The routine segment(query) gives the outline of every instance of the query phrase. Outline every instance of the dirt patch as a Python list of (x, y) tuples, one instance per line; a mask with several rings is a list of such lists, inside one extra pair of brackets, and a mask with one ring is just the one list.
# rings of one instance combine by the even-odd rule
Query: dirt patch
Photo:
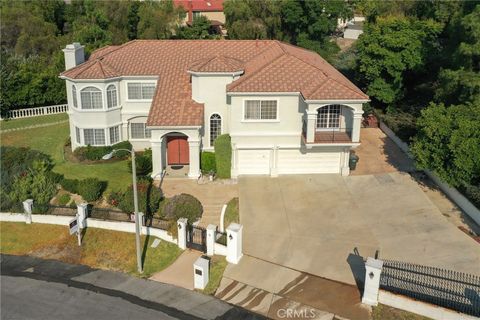
[(62, 237), (53, 243), (47, 246), (39, 247), (35, 248), (27, 254), (36, 257), (46, 259), (53, 259), (63, 261), (69, 263), (80, 263), (82, 256), (81, 247), (78, 246), (76, 242), (76, 236), (75, 241), (71, 238)]

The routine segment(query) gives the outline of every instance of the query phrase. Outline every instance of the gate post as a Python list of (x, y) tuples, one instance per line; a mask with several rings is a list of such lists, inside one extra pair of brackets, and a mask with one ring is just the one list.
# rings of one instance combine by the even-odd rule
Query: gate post
[(368, 256), (365, 266), (366, 271), (365, 278), (364, 291), (362, 299), (362, 303), (373, 306), (378, 306), (378, 296), (380, 284), (380, 277), (383, 265), (383, 261), (369, 257)]
[(31, 224), (32, 222), (32, 217), (33, 203), (33, 199), (28, 199), (24, 201), (23, 200), (23, 205), (25, 216), (26, 224)]
[(226, 229), (227, 237), (227, 256), (226, 258), (227, 262), (234, 264), (238, 264), (238, 263), (243, 255), (242, 248), (242, 234), (243, 226), (239, 224), (235, 223), (231, 223)]
[(181, 218), (177, 220), (178, 235), (177, 239), (178, 243), (178, 247), (183, 250), (187, 249), (186, 248), (187, 240), (187, 224), (188, 220), (185, 218)]
[(82, 203), (77, 205), (77, 208), (79, 228), (84, 229), (82, 228), (86, 228), (87, 211), (88, 205), (87, 203)]
[(206, 229), (206, 252), (207, 256), (213, 256), (214, 254), (214, 247), (216, 239), (216, 232), (217, 226), (213, 225), (214, 224), (209, 224)]

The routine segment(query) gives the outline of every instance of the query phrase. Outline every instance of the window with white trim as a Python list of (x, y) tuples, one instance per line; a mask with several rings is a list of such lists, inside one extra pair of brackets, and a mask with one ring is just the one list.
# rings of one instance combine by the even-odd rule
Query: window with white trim
[(152, 99), (155, 91), (155, 83), (137, 83), (133, 82), (135, 83), (128, 83), (127, 85), (128, 99), (131, 100), (143, 100)]
[(93, 87), (87, 87), (81, 90), (81, 103), (82, 109), (103, 109), (103, 102), (102, 93), (100, 89)]
[(76, 108), (78, 108), (77, 96), (77, 92), (76, 87), (74, 84), (72, 87), (73, 106)]
[(75, 127), (76, 139), (76, 141), (79, 145), (81, 142), (80, 129), (77, 127)]
[(114, 126), (116, 127), (111, 127), (109, 128), (110, 138), (110, 144), (115, 144), (119, 142), (119, 126)]
[(105, 130), (103, 129), (83, 129), (84, 135), (84, 144), (87, 145), (97, 146), (101, 145), (105, 145)]
[(219, 135), (221, 135), (221, 116), (218, 114), (212, 114), (210, 118), (210, 146), (214, 146), (214, 142)]
[(130, 137), (133, 139), (144, 139), (151, 138), (151, 130), (146, 128), (146, 124), (144, 123), (131, 123), (130, 126)]
[(117, 90), (115, 85), (112, 84), (108, 86), (106, 91), (107, 95), (107, 106), (108, 108), (112, 108), (117, 107), (118, 104), (117, 99)]
[(245, 103), (244, 116), (244, 120), (276, 120), (278, 115), (277, 108), (277, 100), (246, 100)]
[(317, 129), (336, 128), (340, 128), (340, 123), (341, 105), (328, 105), (318, 109), (317, 114), (317, 118), (316, 125)]

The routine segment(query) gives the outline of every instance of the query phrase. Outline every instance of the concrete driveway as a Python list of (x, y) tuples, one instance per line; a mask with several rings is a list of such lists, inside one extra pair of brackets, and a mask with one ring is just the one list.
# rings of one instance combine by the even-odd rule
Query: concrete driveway
[(361, 257), (373, 256), (378, 249), (381, 258), (403, 261), (450, 269), (480, 275), (480, 245), (447, 221), (408, 174), (395, 172), (385, 174), (342, 177), (338, 175), (285, 176), (273, 179), (268, 177), (243, 177), (239, 179), (240, 219), (244, 227), (244, 250), (245, 254), (293, 269), (349, 284), (356, 284), (354, 273), (358, 281), (364, 278)]

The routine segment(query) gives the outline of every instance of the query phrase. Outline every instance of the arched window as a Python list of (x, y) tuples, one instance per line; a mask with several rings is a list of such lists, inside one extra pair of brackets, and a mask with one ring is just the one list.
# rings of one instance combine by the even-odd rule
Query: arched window
[(213, 114), (210, 118), (210, 146), (214, 146), (214, 142), (217, 137), (221, 134), (221, 116), (217, 114)]
[(108, 108), (112, 108), (117, 106), (117, 93), (116, 86), (112, 84), (108, 86), (106, 91), (107, 93), (107, 106)]
[(338, 128), (340, 127), (340, 123), (341, 105), (328, 105), (318, 109), (316, 125), (317, 129)]
[(78, 108), (77, 98), (77, 94), (76, 87), (74, 84), (72, 87), (73, 106), (76, 108)]
[(81, 103), (82, 109), (103, 109), (102, 93), (100, 89), (93, 87), (87, 87), (81, 90)]

